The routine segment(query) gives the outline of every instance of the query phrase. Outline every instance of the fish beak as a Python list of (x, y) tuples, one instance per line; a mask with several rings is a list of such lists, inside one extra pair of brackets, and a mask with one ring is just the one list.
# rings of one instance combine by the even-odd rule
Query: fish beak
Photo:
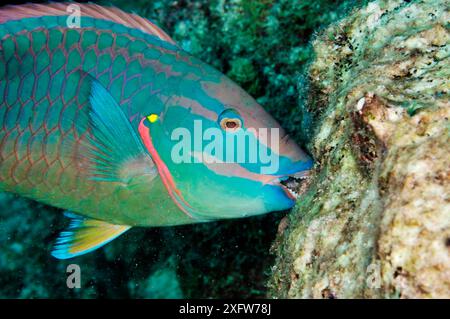
[(285, 175), (272, 180), (270, 184), (277, 186), (283, 189), (283, 190), (290, 199), (294, 200), (298, 199), (299, 196), (304, 193), (308, 184), (309, 179), (310, 175), (310, 171), (301, 171), (293, 174)]

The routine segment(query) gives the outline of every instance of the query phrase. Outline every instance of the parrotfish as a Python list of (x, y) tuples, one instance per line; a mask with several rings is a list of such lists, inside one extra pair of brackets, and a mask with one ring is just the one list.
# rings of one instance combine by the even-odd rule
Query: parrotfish
[[(93, 4), (53, 3), (10, 6), (0, 8), (0, 190), (17, 194), (64, 210), (71, 221), (67, 229), (60, 233), (52, 252), (53, 257), (64, 259), (84, 254), (102, 246), (134, 226), (170, 226), (257, 215), (291, 208), (295, 203), (296, 195), (289, 185), (305, 176), (314, 163), (255, 100), (227, 77), (183, 50), (163, 31), (148, 19), (116, 9)], [(234, 146), (230, 149), (252, 160), (223, 159), (220, 155), (229, 146), (211, 145), (213, 137)], [(244, 137), (253, 148), (230, 143), (230, 137)], [(271, 170), (267, 170), (267, 156), (277, 161)], [(186, 137), (183, 143), (190, 150), (180, 148), (181, 137)]]

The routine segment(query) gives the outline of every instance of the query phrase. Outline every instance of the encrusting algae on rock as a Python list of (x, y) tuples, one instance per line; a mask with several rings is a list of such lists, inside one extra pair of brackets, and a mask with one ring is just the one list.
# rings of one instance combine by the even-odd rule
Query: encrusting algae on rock
[(449, 106), (450, 72), (449, 57), (450, 39), (448, 25), (450, 19), (447, 1), (374, 1), (323, 31), (313, 43), (316, 57), (309, 69), (309, 98), (306, 106), (315, 118), (318, 127), (309, 146), (318, 164), (312, 175), (310, 187), (282, 229), (274, 247), (277, 257), (269, 284), (271, 297), (357, 298), (450, 298), (450, 185)]

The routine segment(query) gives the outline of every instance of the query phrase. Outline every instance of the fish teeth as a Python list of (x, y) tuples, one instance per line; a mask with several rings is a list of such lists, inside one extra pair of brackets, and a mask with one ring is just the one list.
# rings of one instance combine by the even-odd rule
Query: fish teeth
[(298, 172), (292, 175), (289, 175), (292, 177), (296, 179), (305, 179), (309, 177), (309, 171), (300, 171), (302, 172)]
[[(292, 197), (296, 199), (300, 197), (300, 192), (302, 192), (301, 187), (302, 183), (309, 178), (309, 171), (303, 171), (291, 175), (285, 176), (279, 179), (280, 182), (289, 193)], [(295, 190), (299, 189), (299, 192), (295, 191)]]
[(296, 199), (299, 197), (299, 194), (293, 190), (289, 189), (291, 188), (286, 187), (286, 188), (292, 196)]

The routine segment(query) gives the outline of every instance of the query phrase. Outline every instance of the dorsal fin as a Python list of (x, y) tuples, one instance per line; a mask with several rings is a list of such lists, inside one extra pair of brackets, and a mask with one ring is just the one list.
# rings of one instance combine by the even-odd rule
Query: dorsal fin
[(19, 5), (12, 5), (6, 6), (0, 9), (0, 24), (13, 20), (17, 20), (25, 18), (48, 16), (67, 16), (71, 14), (67, 9), (69, 5), (76, 5), (80, 7), (82, 17), (88, 17), (107, 20), (132, 28), (137, 29), (143, 32), (157, 37), (172, 44), (176, 45), (176, 43), (162, 30), (149, 20), (141, 17), (135, 14), (123, 12), (122, 10), (112, 7), (105, 7), (91, 3), (84, 4), (72, 2), (60, 3), (38, 4), (31, 3)]

